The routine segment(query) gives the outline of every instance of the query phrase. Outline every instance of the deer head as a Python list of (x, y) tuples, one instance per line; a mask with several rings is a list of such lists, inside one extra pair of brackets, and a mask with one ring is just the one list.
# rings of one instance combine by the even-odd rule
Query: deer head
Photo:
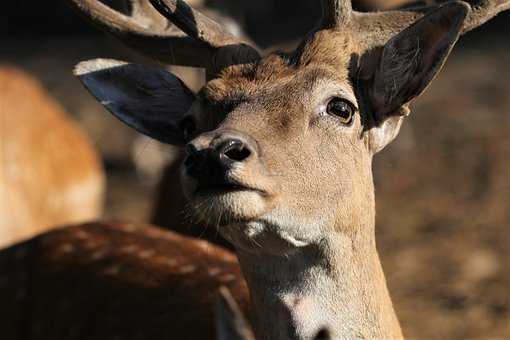
[[(192, 93), (178, 78), (162, 69), (108, 60), (94, 60), (77, 65), (76, 73), (88, 89), (117, 117), (140, 132), (164, 142), (183, 146), (188, 154), (182, 169), (184, 190), (196, 215), (206, 223), (218, 225), (221, 233), (236, 246), (256, 303), (272, 299), (253, 292), (258, 284), (265, 293), (273, 285), (275, 295), (283, 301), (285, 318), (294, 324), (293, 335), (282, 335), (279, 329), (261, 332), (261, 338), (309, 337), (317, 332), (322, 323), (328, 326), (342, 324), (345, 329), (332, 326), (336, 336), (400, 336), (386, 290), (375, 247), (374, 224), (374, 192), (371, 169), (372, 158), (396, 137), (403, 121), (409, 114), (408, 105), (425, 90), (443, 65), (460, 35), (476, 27), (510, 6), (510, 1), (449, 2), (441, 6), (422, 7), (411, 10), (365, 13), (354, 12), (349, 1), (322, 0), (323, 16), (318, 26), (308, 34), (298, 48), (290, 53), (276, 52), (263, 56), (246, 41), (228, 35), (218, 25), (187, 6), (183, 1), (150, 0), (155, 9), (188, 35), (172, 35), (168, 30), (156, 36), (130, 18), (113, 14), (96, 4), (99, 12), (91, 17), (132, 45), (152, 55), (171, 55), (175, 63), (206, 67), (208, 77), (206, 84), (198, 93)], [(299, 289), (289, 288), (288, 292), (315, 285), (319, 295), (331, 281), (331, 295), (339, 286), (340, 279), (359, 297), (353, 307), (348, 294), (338, 295), (333, 304), (323, 296), (323, 308), (332, 311), (325, 323), (320, 308), (313, 303), (320, 298), (293, 300), (278, 290), (288, 282), (302, 283)], [(374, 320), (363, 320), (365, 308), (375, 314)], [(305, 320), (302, 315), (315, 312), (315, 321)], [(334, 310), (345, 306), (340, 321)], [(360, 327), (366, 322), (374, 326), (367, 331)], [(368, 303), (361, 296), (373, 296)], [(257, 263), (265, 255), (263, 267)], [(273, 327), (266, 319), (265, 329)], [(315, 268), (322, 267), (320, 276)], [(73, 0), (78, 3), (96, 2)]]
[[(187, 35), (163, 33), (154, 25), (143, 26), (133, 18), (119, 15), (97, 1), (77, 1), (98, 23), (148, 54), (173, 63), (206, 67), (210, 79), (199, 93), (194, 94), (176, 77), (162, 69), (107, 60), (96, 60), (79, 64), (76, 72), (90, 91), (116, 116), (139, 131), (163, 142), (182, 145), (188, 153), (183, 169), (184, 189), (197, 215), (207, 222), (218, 223), (223, 234), (240, 248), (282, 254), (322, 239), (325, 233), (354, 232), (373, 218), (371, 158), (396, 137), (402, 122), (409, 112), (407, 105), (423, 92), (442, 66), (459, 36), (509, 6), (508, 1), (486, 1), (472, 8), (464, 2), (452, 2), (436, 8), (366, 14), (353, 12), (349, 1), (322, 1), (323, 20), (292, 53), (272, 53), (263, 57), (245, 42), (228, 34), (216, 23), (187, 6), (183, 1), (151, 0), (153, 6)], [(143, 8), (155, 15), (145, 2), (139, 1), (135, 9)]]

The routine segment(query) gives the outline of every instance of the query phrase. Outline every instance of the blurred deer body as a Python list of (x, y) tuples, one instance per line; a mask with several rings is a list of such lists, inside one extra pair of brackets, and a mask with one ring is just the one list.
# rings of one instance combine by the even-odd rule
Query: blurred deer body
[(0, 172), (0, 247), (30, 237), (55, 226), (72, 223), (78, 223), (98, 218), (101, 214), (104, 179), (99, 159), (88, 139), (66, 115), (56, 102), (49, 97), (35, 80), (20, 71), (4, 65), (0, 70), (0, 157), (1, 161)]
[(0, 251), (0, 323), (3, 337), (7, 339), (19, 339), (24, 337), (43, 340), (109, 339), (180, 339), (184, 340), (209, 339), (228, 340), (254, 340), (250, 325), (243, 316), (250, 313), (248, 292), (237, 259), (233, 253), (205, 242), (146, 225), (123, 223), (91, 223), (56, 230)]
[(230, 290), (244, 312), (248, 313), (248, 293), (235, 255), (205, 242), (188, 238), (149, 226), (120, 223), (95, 223), (59, 229), (4, 250), (0, 251), (0, 324), (2, 328), (2, 339), (19, 339), (23, 338), (52, 340), (93, 339), (103, 340), (118, 339), (213, 339), (215, 333), (214, 310), (219, 288), (223, 286)]
[[(375, 243), (375, 200), (371, 166), (373, 156), (385, 147), (398, 135), (401, 125), (410, 112), (408, 105), (423, 92), (442, 67), (459, 36), (480, 25), (502, 11), (510, 8), (510, 1), (504, 0), (470, 3), (457, 1), (413, 10), (366, 13), (353, 12), (350, 1), (321, 0), (323, 15), (320, 23), (293, 52), (264, 54), (248, 39), (231, 35), (221, 26), (179, 0), (150, 0), (156, 11), (144, 0), (133, 1), (137, 10), (130, 16), (122, 15), (94, 0), (70, 0), (71, 5), (94, 23), (138, 50), (166, 63), (206, 68), (207, 84), (195, 94), (177, 77), (161, 68), (105, 59), (98, 59), (80, 63), (74, 71), (90, 92), (115, 116), (139, 132), (165, 143), (183, 147), (186, 154), (181, 172), (183, 190), (195, 217), (218, 231), (234, 245), (251, 296), (254, 332), (258, 339), (311, 339), (325, 327), (335, 339), (397, 339), (403, 336), (390, 298)], [(89, 260), (99, 259), (105, 273), (122, 278), (124, 260), (128, 276), (138, 285), (158, 288), (164, 281), (169, 314), (185, 300), (191, 309), (202, 311), (211, 304), (208, 297), (226, 277), (211, 278), (210, 267), (218, 264), (218, 248), (210, 253), (197, 249), (198, 243), (167, 233), (144, 231), (138, 227), (117, 227), (107, 224), (92, 227), (94, 239), (107, 240), (106, 247), (94, 252), (96, 242), (90, 242)], [(69, 257), (50, 255), (51, 259), (80, 262), (88, 244), (62, 241), (56, 233), (57, 242), (47, 248), (36, 246), (36, 251), (76, 253)], [(211, 319), (210, 315), (195, 316), (190, 310), (168, 328), (176, 329), (188, 315), (200, 326)], [(110, 292), (117, 291), (122, 313), (109, 313), (114, 316), (137, 312), (125, 307), (126, 297), (109, 282)], [(229, 260), (232, 285), (243, 285), (237, 265)], [(159, 261), (171, 261), (184, 275), (181, 279), (160, 266)], [(80, 267), (71, 273), (96, 280), (96, 267), (91, 272)], [(101, 294), (105, 288), (94, 283), (87, 292)], [(234, 295), (236, 300), (245, 302), (247, 294), (240, 289)], [(69, 230), (67, 236), (79, 238), (79, 230)], [(135, 230), (136, 237), (124, 237), (129, 228)], [(190, 259), (184, 268), (180, 265), (183, 254)], [(46, 274), (48, 265), (33, 266)], [(141, 240), (144, 232), (149, 232), (150, 241)], [(134, 255), (121, 254), (121, 249), (133, 251)], [(134, 258), (150, 259), (138, 265)], [(102, 299), (96, 296), (88, 307)], [(155, 328), (144, 326), (142, 333)], [(125, 295), (137, 296), (131, 289)], [(107, 323), (99, 328), (109, 330)], [(71, 270), (64, 268), (63, 277)], [(136, 20), (142, 14), (146, 20)], [(129, 271), (134, 268), (145, 273)]]

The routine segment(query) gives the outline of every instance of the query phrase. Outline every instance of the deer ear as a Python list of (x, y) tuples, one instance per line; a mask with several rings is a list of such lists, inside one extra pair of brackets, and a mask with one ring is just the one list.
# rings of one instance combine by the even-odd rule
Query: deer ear
[(401, 124), (401, 117), (395, 117), (409, 111), (401, 109), (424, 91), (442, 67), (460, 35), (464, 22), (469, 10), (469, 6), (462, 2), (453, 2), (444, 5), (428, 14), (388, 41), (384, 47), (373, 80), (370, 96), (371, 106), (374, 113), (374, 133), (378, 134), (372, 138), (376, 142), (373, 146), (375, 152), (379, 151), (397, 135)]
[(177, 145), (185, 144), (184, 132), (180, 127), (181, 118), (187, 113), (195, 99), (194, 95), (179, 78), (168, 72), (159, 68), (134, 64), (108, 59), (97, 59), (83, 62), (77, 65), (74, 72), (88, 90), (114, 115), (123, 122), (141, 133), (165, 143)]

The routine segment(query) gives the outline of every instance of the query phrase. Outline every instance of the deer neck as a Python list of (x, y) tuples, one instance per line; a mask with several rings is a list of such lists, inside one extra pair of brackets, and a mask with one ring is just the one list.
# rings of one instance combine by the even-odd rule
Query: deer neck
[(390, 299), (380, 261), (376, 249), (373, 221), (369, 228), (358, 229), (370, 232), (348, 234), (336, 233), (323, 239), (317, 244), (307, 246), (287, 257), (280, 257), (269, 255), (239, 253), (239, 259), (250, 289), (254, 309), (253, 322), (258, 339), (309, 339), (321, 329), (325, 327), (330, 330), (334, 339), (364, 338), (369, 339), (395, 339), (402, 338), (401, 330)]

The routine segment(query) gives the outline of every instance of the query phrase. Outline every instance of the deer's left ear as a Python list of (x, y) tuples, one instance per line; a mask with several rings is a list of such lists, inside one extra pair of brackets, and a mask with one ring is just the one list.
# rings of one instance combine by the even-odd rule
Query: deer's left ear
[(141, 133), (165, 143), (181, 146), (186, 143), (185, 135), (182, 124), (184, 117), (191, 107), (196, 97), (179, 78), (163, 69), (156, 67), (140, 65), (107, 59), (96, 59), (79, 63), (75, 69), (75, 74), (89, 91), (116, 117), (123, 122)]
[(453, 2), (444, 5), (428, 14), (388, 41), (381, 53), (380, 60), (374, 75), (370, 95), (374, 124), (369, 131), (370, 145), (374, 153), (379, 151), (395, 138), (401, 126), (403, 113), (407, 113), (406, 105), (421, 94), (427, 87), (442, 67), (460, 35), (464, 22), (469, 10), (469, 6), (462, 2)]

